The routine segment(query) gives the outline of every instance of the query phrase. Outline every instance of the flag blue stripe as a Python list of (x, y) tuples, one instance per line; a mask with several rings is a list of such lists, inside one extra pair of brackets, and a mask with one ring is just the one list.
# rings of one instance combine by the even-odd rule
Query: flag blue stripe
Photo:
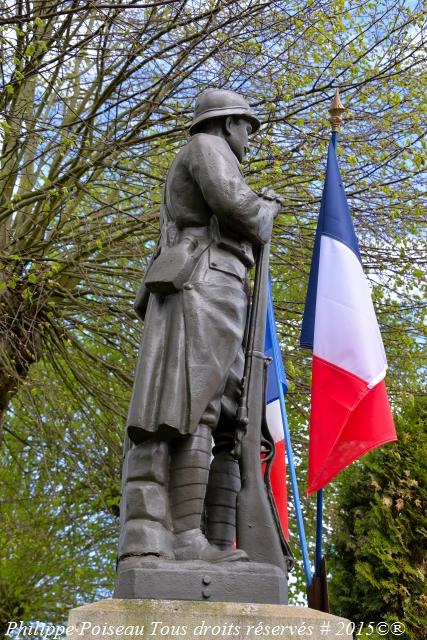
[(331, 141), (329, 146), (325, 185), (323, 194), (324, 210), (321, 233), (329, 236), (344, 243), (353, 251), (361, 263), (361, 258), (358, 244), (349, 210), (347, 201), (339, 169), (334, 146)]
[[(264, 351), (266, 356), (273, 359), (273, 361), (267, 371), (266, 402), (269, 403), (278, 399), (280, 394), (278, 386), (278, 380), (281, 383), (284, 395), (288, 391), (287, 379), (276, 335), (272, 336), (272, 329), (271, 324), (268, 320), (266, 324), (265, 344)], [(268, 302), (268, 312), (274, 323), (274, 311), (271, 293), (271, 279), (269, 285), (269, 290), (270, 294)], [(273, 340), (275, 340), (276, 347), (280, 354), (278, 358), (274, 361), (274, 353)], [(277, 369), (277, 373), (274, 372), (273, 368), (275, 365)]]
[(329, 144), (326, 175), (317, 227), (303, 318), (300, 342), (301, 347), (313, 348), (319, 264), (321, 239), (322, 235), (329, 236), (343, 243), (353, 251), (357, 258), (361, 262), (360, 250), (349, 211), (346, 197), (339, 169), (334, 145), (332, 140)]
[(316, 306), (318, 277), (320, 250), (321, 232), (324, 206), (323, 199), (322, 201), (317, 228), (310, 272), (303, 317), (300, 341), (300, 345), (305, 348), (313, 349), (314, 333)]

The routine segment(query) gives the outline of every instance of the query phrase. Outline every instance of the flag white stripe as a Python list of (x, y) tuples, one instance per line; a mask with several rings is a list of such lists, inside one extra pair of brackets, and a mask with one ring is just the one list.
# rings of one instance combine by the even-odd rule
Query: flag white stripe
[(281, 411), (279, 398), (271, 402), (266, 405), (266, 412), (267, 424), (270, 432), (273, 438), (274, 442), (279, 442), (284, 440), (284, 434)]
[(387, 365), (384, 349), (371, 297), (369, 285), (360, 263), (355, 254), (343, 243), (328, 236), (322, 236), (320, 250), (313, 354), (350, 372), (366, 381), (371, 388), (384, 377)]

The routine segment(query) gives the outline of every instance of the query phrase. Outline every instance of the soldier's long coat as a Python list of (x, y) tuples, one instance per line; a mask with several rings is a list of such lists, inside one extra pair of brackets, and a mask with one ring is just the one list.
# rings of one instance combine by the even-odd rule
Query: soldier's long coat
[(241, 350), (247, 311), (246, 268), (238, 257), (208, 240), (207, 230), (213, 213), (217, 217), (222, 235), (251, 244), (265, 243), (270, 237), (273, 216), (272, 203), (260, 197), (246, 184), (238, 161), (225, 140), (219, 136), (200, 133), (193, 136), (177, 155), (168, 174), (165, 194), (169, 212), (179, 231), (178, 242), (186, 235), (200, 235), (207, 248), (202, 255), (187, 285), (182, 291), (165, 297), (150, 295), (136, 370), (128, 421), (130, 435), (137, 430), (139, 441), (156, 433), (161, 439), (194, 432), (201, 419), (214, 428), (219, 415), (214, 404), (221, 396), (232, 366)]

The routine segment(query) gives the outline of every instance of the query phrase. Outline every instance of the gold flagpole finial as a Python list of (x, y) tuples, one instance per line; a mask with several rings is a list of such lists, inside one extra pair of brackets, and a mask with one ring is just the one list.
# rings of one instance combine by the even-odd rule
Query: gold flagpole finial
[(341, 124), (342, 116), (345, 109), (340, 100), (339, 90), (340, 89), (336, 88), (334, 97), (330, 106), (329, 111), (331, 115), (330, 119), (332, 132), (338, 132), (340, 128)]

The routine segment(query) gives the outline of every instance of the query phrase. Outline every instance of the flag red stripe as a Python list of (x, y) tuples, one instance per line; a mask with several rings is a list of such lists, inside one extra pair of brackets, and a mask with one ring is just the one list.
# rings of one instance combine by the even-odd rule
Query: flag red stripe
[(282, 440), (275, 443), (275, 456), (271, 468), (270, 476), (272, 489), (283, 532), (287, 540), (289, 540), (287, 501), (286, 471), (285, 454), (285, 441)]
[(310, 427), (310, 442), (308, 494), (321, 488), (352, 462), (368, 451), (384, 443), (396, 440), (396, 435), (389, 405), (384, 380), (369, 390), (367, 383), (353, 374), (314, 356), (312, 370), (312, 393)]
[[(287, 498), (286, 471), (285, 444), (285, 440), (275, 442), (275, 455), (270, 468), (270, 483), (274, 501), (279, 517), (282, 530), (287, 540), (289, 540), (289, 530), (288, 521)], [(263, 475), (265, 473), (266, 465), (262, 464)]]

